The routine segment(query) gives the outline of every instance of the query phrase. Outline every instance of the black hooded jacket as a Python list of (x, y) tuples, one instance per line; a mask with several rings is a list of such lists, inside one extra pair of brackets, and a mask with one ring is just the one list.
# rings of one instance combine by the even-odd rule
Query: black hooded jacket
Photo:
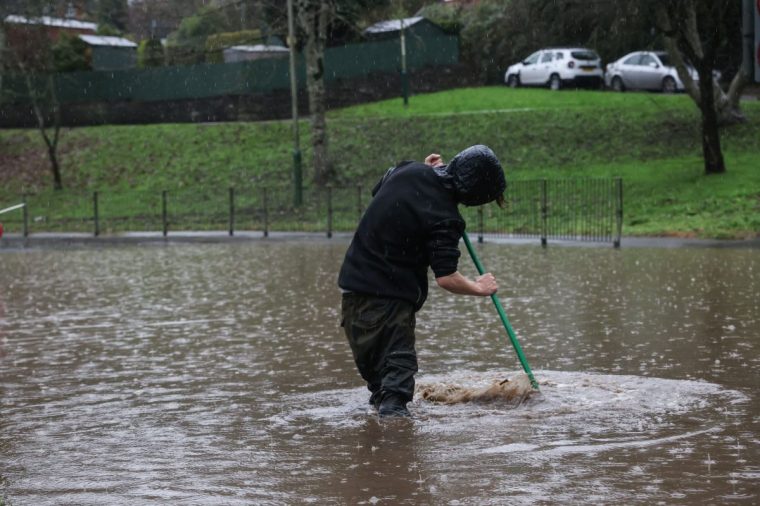
[(458, 210), (458, 204), (479, 205), (493, 200), (504, 191), (505, 183), (502, 168), (492, 151), (484, 146), (474, 146), (456, 156), (447, 167), (436, 168), (417, 162), (404, 162), (389, 170), (373, 191), (373, 198), (363, 216), (347, 252), (339, 275), (338, 284), (344, 290), (362, 294), (401, 299), (412, 303), (417, 311), (422, 307), (428, 293), (427, 268), (431, 268), (436, 278), (456, 272), (460, 254), (459, 243), (465, 228), (465, 222)]

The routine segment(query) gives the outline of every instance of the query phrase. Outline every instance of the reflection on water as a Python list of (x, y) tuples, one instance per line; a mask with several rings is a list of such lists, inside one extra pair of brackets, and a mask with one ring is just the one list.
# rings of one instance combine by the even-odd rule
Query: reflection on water
[[(723, 249), (631, 250), (520, 247), (488, 244), (482, 248), (483, 263), (500, 278), (504, 304), (543, 392), (542, 400), (514, 407), (496, 403), (439, 405), (417, 400), (410, 407), (415, 419), (379, 422), (367, 405), (367, 397), (338, 324), (339, 295), (334, 280), (347, 243), (339, 242), (281, 242), (53, 251), (0, 252), (0, 497), (13, 504), (117, 504), (182, 502), (194, 504), (286, 504), (295, 503), (392, 504), (653, 503), (760, 503), (760, 376), (760, 251)], [(432, 288), (430, 300), (418, 316), (419, 383), (464, 383), (516, 374), (519, 366), (489, 300), (456, 297)]]

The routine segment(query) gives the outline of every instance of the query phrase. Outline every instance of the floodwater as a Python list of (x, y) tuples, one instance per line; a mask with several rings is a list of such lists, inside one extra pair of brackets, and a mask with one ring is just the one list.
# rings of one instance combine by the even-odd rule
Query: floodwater
[[(17, 505), (74, 504), (531, 504), (612, 503), (631, 504), (760, 503), (760, 249), (630, 249), (484, 245), (480, 247), (483, 263), (500, 278), (502, 299), (543, 394), (516, 407), (505, 403), (440, 405), (418, 400), (410, 405), (413, 419), (380, 421), (372, 411), (339, 325), (339, 294), (334, 281), (347, 244), (346, 240), (300, 242), (256, 241), (245, 243), (0, 251), (0, 503)], [(522, 372), (489, 300), (450, 295), (431, 285), (431, 298), (418, 316), (419, 383), (472, 385), (515, 376)], [(460, 270), (471, 275), (474, 271), (464, 253)]]

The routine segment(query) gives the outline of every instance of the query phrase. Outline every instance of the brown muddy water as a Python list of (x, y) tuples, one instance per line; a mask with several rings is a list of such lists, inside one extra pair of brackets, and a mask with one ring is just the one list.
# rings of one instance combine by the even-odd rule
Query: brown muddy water
[[(543, 399), (515, 406), (497, 403), (442, 405), (419, 400), (410, 405), (412, 420), (379, 421), (371, 409), (339, 324), (339, 294), (334, 280), (347, 244), (346, 240), (222, 244), (0, 251), (0, 503), (19, 505), (100, 504), (611, 504), (760, 504), (760, 250), (563, 248), (486, 244), (480, 248), (483, 263), (500, 278), (502, 299), (543, 393)], [(521, 372), (490, 300), (451, 296), (432, 286), (430, 299), (418, 316), (419, 383), (475, 385)], [(465, 253), (461, 270), (474, 274)]]

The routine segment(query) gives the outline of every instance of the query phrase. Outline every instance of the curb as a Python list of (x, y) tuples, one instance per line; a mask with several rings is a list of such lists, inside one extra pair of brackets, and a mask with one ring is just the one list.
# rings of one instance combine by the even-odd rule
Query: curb
[[(32, 234), (25, 238), (20, 234), (6, 234), (0, 240), (0, 250), (49, 249), (72, 247), (92, 247), (130, 245), (163, 245), (189, 243), (202, 244), (223, 244), (255, 242), (308, 241), (313, 242), (350, 241), (354, 232), (333, 232), (331, 238), (324, 232), (270, 232), (266, 235), (261, 231), (240, 231), (231, 236), (227, 231), (189, 231), (187, 232), (173, 232), (166, 236), (159, 232), (132, 232), (120, 234), (97, 236), (85, 233), (42, 233)], [(727, 240), (660, 237), (625, 237), (621, 238), (621, 248), (737, 248), (760, 249), (760, 237), (746, 240)], [(484, 234), (482, 242), (505, 245), (540, 245), (540, 238), (518, 238)], [(548, 246), (575, 247), (612, 247), (612, 243), (583, 240), (553, 239), (549, 238)]]

